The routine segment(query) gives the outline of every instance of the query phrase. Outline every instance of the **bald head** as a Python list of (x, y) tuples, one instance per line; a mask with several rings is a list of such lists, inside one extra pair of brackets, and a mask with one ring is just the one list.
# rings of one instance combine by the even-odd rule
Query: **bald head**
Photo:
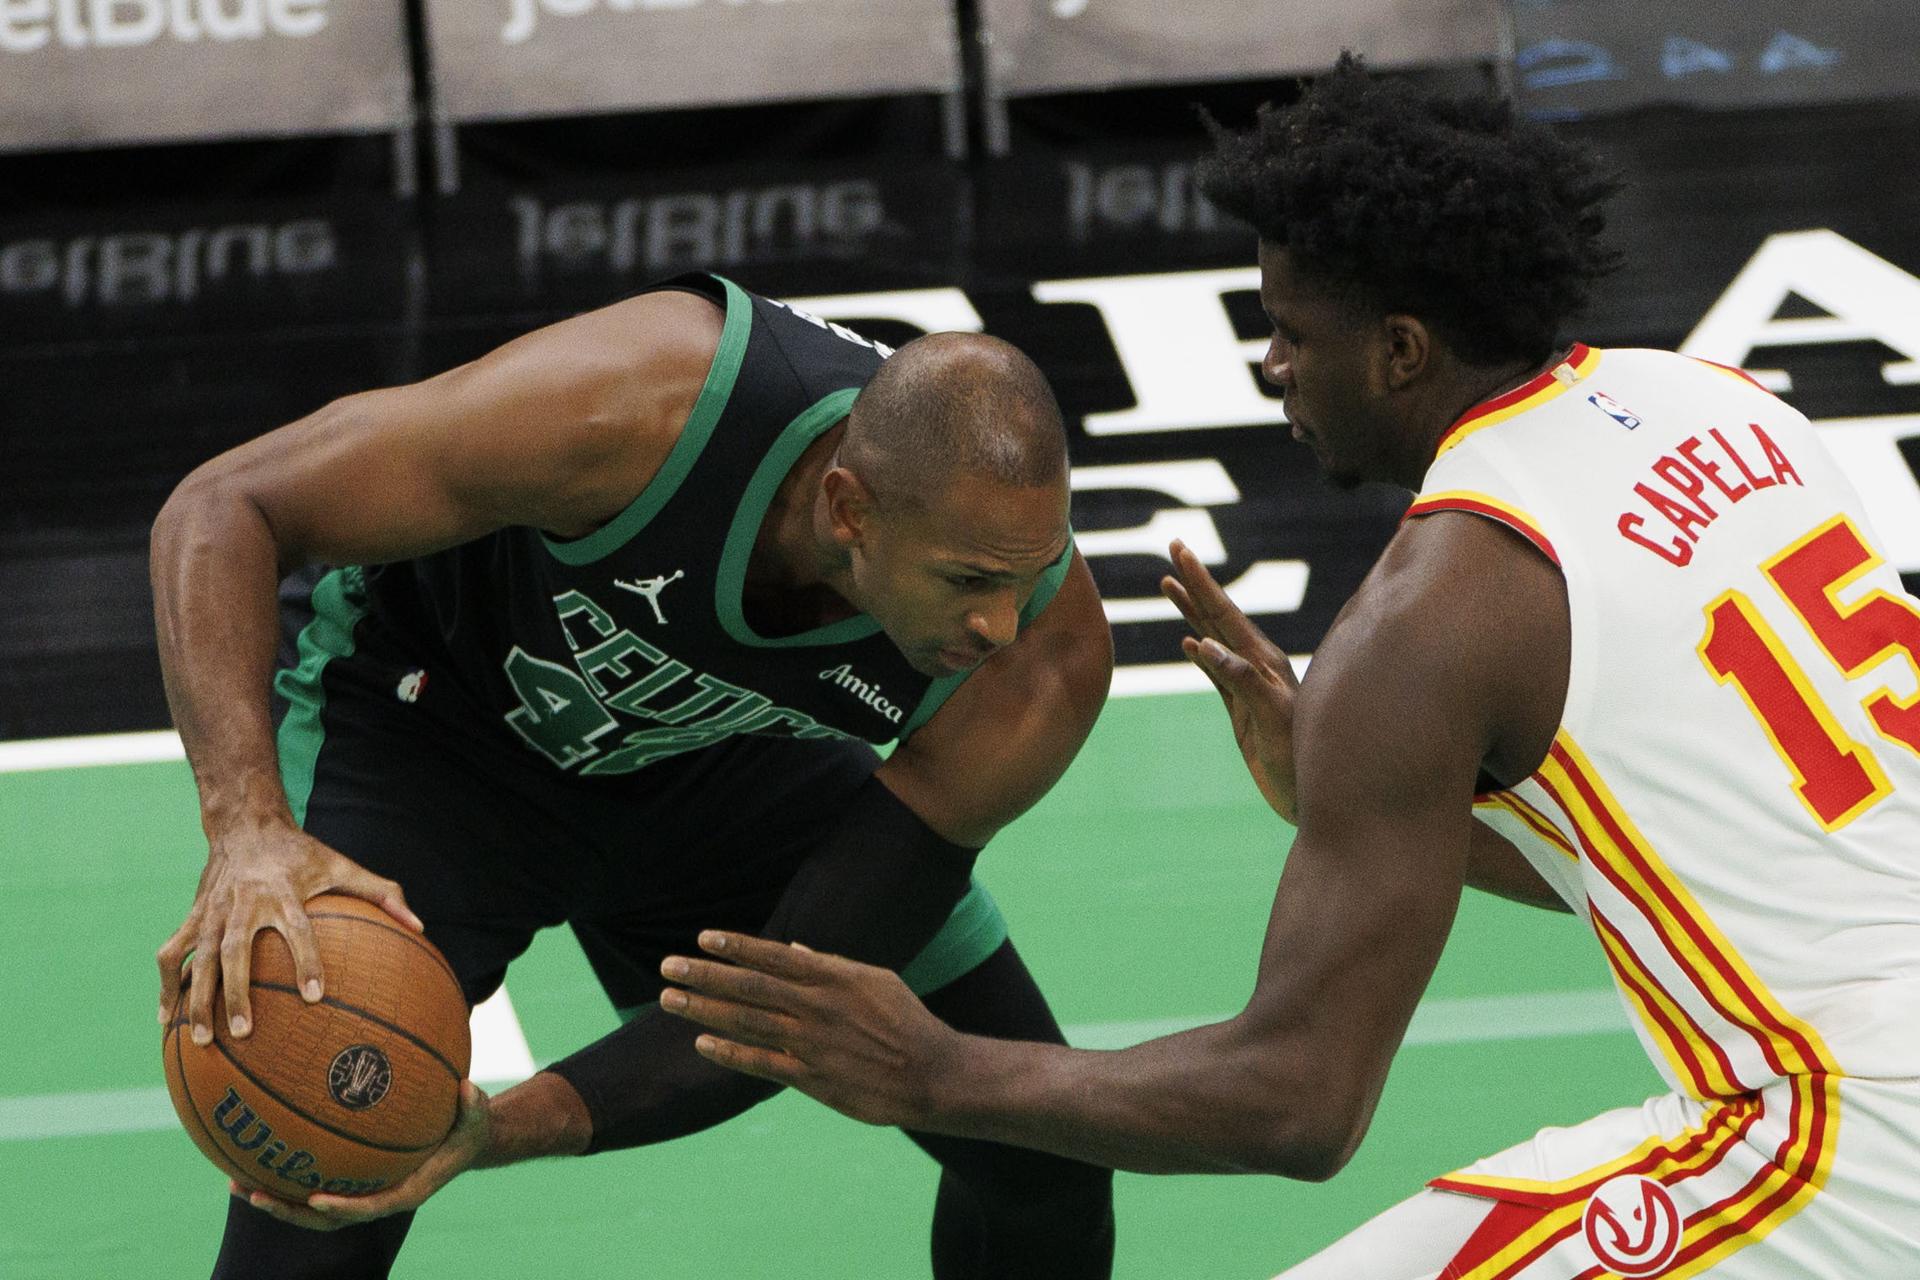
[(946, 332), (919, 337), (890, 357), (862, 390), (850, 414), (837, 459), (859, 476), (880, 503), (929, 497), (942, 491), (957, 474), (968, 473), (1025, 489), (1058, 482), (1066, 472), (1065, 434), (1058, 406), (1043, 374), (1020, 350), (1001, 340), (977, 333)]

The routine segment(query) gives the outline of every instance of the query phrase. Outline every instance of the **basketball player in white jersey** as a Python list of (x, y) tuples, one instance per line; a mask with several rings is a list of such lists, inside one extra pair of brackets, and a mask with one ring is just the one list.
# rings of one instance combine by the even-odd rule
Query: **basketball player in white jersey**
[(1300, 827), (1277, 892), (1254, 994), (1238, 1017), (1115, 1054), (958, 1036), (925, 1013), (890, 973), (726, 933), (701, 939), (716, 960), (669, 959), (666, 1006), (724, 1033), (701, 1042), (712, 1059), (790, 1084), (864, 1120), (1017, 1143), (1124, 1169), (1334, 1175), (1361, 1141), (1395, 1050), (1446, 938), (1463, 883), (1575, 912), (1589, 924), (1668, 1094), (1558, 1130), (1450, 1174), (1287, 1274), (1285, 1280), (1681, 1280), (1904, 1280), (1920, 1274), (1920, 609), (1882, 558), (1860, 501), (1801, 415), (1737, 372), (1661, 351), (1593, 349), (1554, 335), (1612, 259), (1596, 240), (1611, 181), (1580, 153), (1491, 100), (1427, 101), (1344, 64), (1287, 111), (1267, 111), (1250, 134), (1219, 136), (1202, 188), (1260, 232), (1261, 298), (1276, 331), (1263, 370), (1334, 481), (1392, 480), (1417, 493), (1402, 528), (1328, 634), (1304, 683), (1182, 548), (1168, 590), (1197, 630), (1186, 651), (1219, 685), (1248, 765), (1274, 809)]

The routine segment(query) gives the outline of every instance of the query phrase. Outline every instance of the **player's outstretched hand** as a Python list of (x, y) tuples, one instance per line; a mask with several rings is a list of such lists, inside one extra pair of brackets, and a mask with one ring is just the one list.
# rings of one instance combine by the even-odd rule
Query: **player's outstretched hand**
[(721, 1065), (797, 1089), (852, 1118), (872, 1124), (913, 1128), (929, 1114), (940, 1067), (954, 1058), (949, 1046), (960, 1037), (931, 1013), (892, 971), (813, 951), (731, 932), (705, 931), (699, 937), (700, 948), (728, 962), (670, 955), (661, 965), (662, 975), (683, 986), (662, 991), (660, 1007), (721, 1034), (699, 1036), (695, 1045), (704, 1056)]
[(231, 1035), (244, 1038), (252, 1028), (249, 992), (253, 939), (265, 928), (279, 931), (289, 946), (303, 998), (312, 1004), (324, 995), (324, 975), (305, 904), (312, 896), (331, 891), (364, 898), (382, 907), (400, 923), (420, 933), (425, 928), (408, 907), (398, 883), (376, 875), (293, 826), (214, 839), (188, 919), (156, 952), (160, 978), (159, 1021), (163, 1027), (173, 1018), (185, 977), (191, 1037), (197, 1045), (211, 1044), (215, 1001), (218, 995)]
[(1177, 606), (1195, 634), (1182, 638), (1183, 653), (1205, 673), (1221, 695), (1248, 770), (1270, 806), (1289, 822), (1297, 820), (1293, 741), (1293, 704), (1298, 684), (1287, 656), (1237, 607), (1191, 550), (1176, 540), (1169, 549), (1176, 574), (1161, 579), (1162, 592)]
[(290, 1224), (314, 1230), (335, 1230), (415, 1209), (478, 1159), (488, 1146), (491, 1131), (487, 1095), (469, 1080), (462, 1082), (460, 1108), (450, 1134), (418, 1170), (396, 1184), (369, 1195), (350, 1197), (316, 1193), (304, 1203), (285, 1200), (229, 1182), (230, 1193), (246, 1199), (251, 1206)]

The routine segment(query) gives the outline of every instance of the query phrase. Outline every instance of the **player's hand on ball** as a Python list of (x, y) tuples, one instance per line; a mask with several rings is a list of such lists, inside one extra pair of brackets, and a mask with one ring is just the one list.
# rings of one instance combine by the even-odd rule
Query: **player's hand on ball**
[(185, 980), (191, 1037), (199, 1045), (212, 1043), (216, 996), (231, 1035), (244, 1038), (253, 1028), (248, 983), (254, 937), (265, 929), (277, 930), (288, 943), (303, 998), (314, 1003), (324, 995), (324, 976), (305, 905), (308, 899), (329, 890), (373, 901), (406, 927), (423, 932), (396, 882), (380, 877), (294, 827), (279, 826), (218, 835), (212, 839), (208, 861), (187, 919), (156, 953), (160, 977), (159, 1020), (164, 1027), (174, 1015)]
[(667, 988), (660, 997), (661, 1008), (721, 1033), (700, 1036), (695, 1046), (706, 1057), (726, 1067), (795, 1088), (852, 1118), (877, 1125), (915, 1128), (930, 1113), (943, 1066), (953, 1061), (958, 1034), (935, 1017), (892, 971), (811, 950), (728, 932), (706, 931), (698, 938), (702, 949), (727, 961), (671, 956), (662, 963), (662, 975), (687, 989)]
[(1294, 694), (1299, 686), (1287, 656), (1237, 607), (1191, 550), (1176, 540), (1169, 550), (1176, 574), (1162, 579), (1161, 590), (1179, 609), (1195, 634), (1182, 638), (1183, 653), (1205, 673), (1221, 695), (1248, 770), (1269, 805), (1288, 822), (1296, 821), (1296, 804), (1293, 735)]
[(460, 1108), (450, 1134), (417, 1170), (396, 1184), (367, 1195), (350, 1197), (315, 1193), (304, 1203), (285, 1200), (229, 1182), (230, 1193), (246, 1199), (251, 1206), (284, 1222), (314, 1230), (335, 1230), (416, 1209), (486, 1152), (491, 1134), (487, 1095), (469, 1080), (462, 1082)]

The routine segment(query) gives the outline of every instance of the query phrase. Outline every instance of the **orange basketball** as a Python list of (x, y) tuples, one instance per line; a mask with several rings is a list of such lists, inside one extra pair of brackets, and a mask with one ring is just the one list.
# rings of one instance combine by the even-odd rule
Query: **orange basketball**
[(323, 967), (325, 995), (311, 1006), (299, 995), (290, 950), (276, 930), (255, 937), (251, 972), (252, 1034), (232, 1039), (216, 999), (213, 1043), (197, 1047), (186, 1029), (184, 993), (163, 1040), (165, 1076), (173, 1104), (191, 1138), (213, 1162), (243, 1185), (296, 1202), (317, 1191), (346, 1195), (367, 1194), (397, 1181), (418, 1167), (451, 1130), (471, 1052), (467, 1006), (451, 969), (435, 946), (362, 899), (326, 893), (307, 902)]

